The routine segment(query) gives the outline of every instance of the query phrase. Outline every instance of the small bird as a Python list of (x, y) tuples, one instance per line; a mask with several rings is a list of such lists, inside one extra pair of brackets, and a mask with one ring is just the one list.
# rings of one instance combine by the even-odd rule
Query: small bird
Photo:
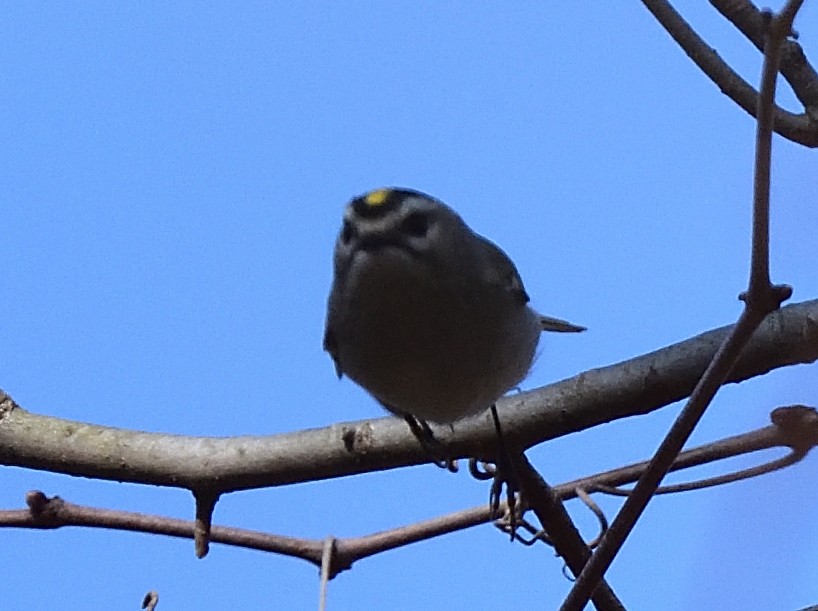
[(355, 198), (346, 206), (334, 253), (334, 277), (329, 300), (323, 347), (334, 360), (337, 376), (346, 375), (360, 385), (392, 413), (418, 422), (428, 431), (428, 422), (448, 424), (491, 408), (496, 401), (528, 375), (541, 331), (580, 332), (584, 327), (539, 314), (528, 305), (529, 299), (515, 265), (498, 246), (473, 231), (452, 208), (425, 193), (401, 188), (381, 188)]

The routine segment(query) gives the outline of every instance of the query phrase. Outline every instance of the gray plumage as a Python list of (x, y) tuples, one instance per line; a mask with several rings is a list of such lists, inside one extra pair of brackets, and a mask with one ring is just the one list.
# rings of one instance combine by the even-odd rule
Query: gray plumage
[(486, 409), (525, 377), (532, 363), (540, 334), (543, 330), (573, 332), (584, 329), (558, 319), (541, 316), (527, 305), (529, 300), (514, 264), (499, 247), (471, 230), (454, 210), (428, 195), (405, 189), (382, 189), (354, 199), (346, 208), (334, 255), (334, 279), (328, 302), (324, 347), (332, 356), (338, 376), (346, 375), (363, 387), (392, 413), (446, 424)]

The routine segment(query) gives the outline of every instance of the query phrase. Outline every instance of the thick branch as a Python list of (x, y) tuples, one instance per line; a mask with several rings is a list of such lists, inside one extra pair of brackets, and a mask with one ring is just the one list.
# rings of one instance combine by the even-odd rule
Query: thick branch
[[(220, 438), (189, 437), (149, 433), (104, 427), (38, 415), (14, 406), (10, 398), (0, 398), (0, 464), (31, 468), (86, 477), (196, 489), (203, 487), (219, 492), (310, 481), (428, 462), (428, 458), (401, 419), (389, 418), (336, 424), (325, 428), (271, 436)], [(586, 372), (555, 384), (502, 399), (497, 403), (506, 438), (521, 448), (621, 418), (647, 413), (687, 397), (732, 327), (723, 327), (628, 361)], [(789, 306), (770, 316), (754, 336), (728, 378), (733, 382), (742, 381), (788, 365), (818, 360), (818, 299)], [(456, 425), (454, 434), (446, 427), (435, 432), (454, 455), (493, 457), (494, 429), (488, 414)]]

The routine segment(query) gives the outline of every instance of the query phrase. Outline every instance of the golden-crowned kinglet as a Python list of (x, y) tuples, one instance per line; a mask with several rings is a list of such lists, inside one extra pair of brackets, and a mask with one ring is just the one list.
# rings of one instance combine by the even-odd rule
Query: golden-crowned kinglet
[(576, 332), (585, 329), (562, 320), (542, 316), (527, 305), (529, 300), (514, 264), (498, 246), (471, 230), (454, 210), (431, 196), (411, 190), (386, 187), (355, 198), (347, 205), (334, 253), (334, 279), (328, 302), (324, 347), (334, 360), (338, 376), (345, 374), (371, 393), (390, 413), (445, 424), (485, 410), (529, 373), (541, 331)]

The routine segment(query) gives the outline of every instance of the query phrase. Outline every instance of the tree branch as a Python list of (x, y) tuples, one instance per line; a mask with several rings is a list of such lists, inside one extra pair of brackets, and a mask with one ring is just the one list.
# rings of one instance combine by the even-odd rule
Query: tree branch
[[(592, 554), (567, 512), (555, 490), (543, 479), (530, 463), (522, 452), (514, 461), (514, 470), (520, 480), (520, 485), (526, 501), (537, 517), (555, 549), (575, 576), (579, 575)], [(606, 581), (602, 579), (591, 598), (595, 607), (599, 610), (624, 610), (625, 608)]]
[[(185, 437), (104, 427), (34, 414), (16, 406), (8, 395), (0, 394), (0, 464), (108, 480), (223, 492), (305, 482), (429, 462), (427, 456), (401, 420), (390, 417), (277, 435), (224, 438)], [(625, 417), (648, 413), (688, 396), (731, 327), (723, 327), (648, 354), (610, 366), (591, 370), (554, 384), (501, 399), (497, 402), (506, 437), (515, 447), (528, 448), (540, 442)], [(791, 364), (814, 362), (818, 357), (818, 299), (785, 307), (768, 318), (754, 336), (729, 376), (729, 381), (739, 382)], [(444, 426), (434, 432), (455, 456), (493, 457), (494, 430), (488, 413), (457, 425), (454, 433)]]
[[(644, 5), (697, 66), (718, 86), (720, 90), (753, 117), (757, 117), (759, 92), (726, 63), (713, 48), (708, 45), (671, 5), (667, 0), (642, 0)], [(800, 46), (792, 41), (787, 48), (786, 56), (789, 62), (784, 73), (800, 101), (805, 105), (806, 113), (796, 114), (774, 105), (775, 131), (787, 139), (809, 147), (818, 147), (818, 77), (807, 61)], [(712, 4), (733, 23), (761, 50), (763, 43), (763, 33), (761, 13), (748, 2), (723, 1), (711, 0)], [(748, 4), (754, 11), (746, 10)]]
[[(487, 504), (476, 507), (416, 523), (360, 537), (332, 540), (332, 556), (330, 564), (326, 563), (327, 541), (295, 538), (239, 528), (220, 526), (211, 526), (210, 541), (300, 558), (327, 570), (329, 578), (351, 567), (354, 562), (386, 551), (490, 522), (493, 518)], [(72, 504), (58, 497), (47, 498), (42, 492), (32, 491), (25, 497), (29, 510), (0, 510), (0, 527), (51, 529), (67, 526), (95, 527), (195, 539), (196, 522), (140, 513), (96, 508)], [(777, 447), (790, 447), (798, 460), (804, 457), (818, 442), (818, 411), (804, 406), (777, 407), (771, 414), (772, 425), (704, 445), (680, 453), (670, 470), (677, 471), (761, 450)], [(557, 498), (565, 502), (577, 497), (580, 491), (609, 493), (617, 487), (635, 482), (649, 465), (645, 461), (561, 484), (552, 489)], [(736, 477), (722, 476), (724, 482), (735, 481)]]
[[(794, 93), (814, 121), (818, 121), (818, 73), (808, 61), (800, 44), (793, 40), (785, 40), (782, 44), (779, 70), (791, 87)], [(710, 0), (711, 4), (745, 36), (763, 54), (766, 29), (764, 13), (748, 0)]]
[(750, 277), (747, 292), (741, 296), (745, 303), (745, 307), (737, 323), (719, 349), (679, 415), (660, 445), (648, 467), (642, 475), (569, 593), (561, 608), (565, 611), (582, 611), (629, 534), (718, 390), (726, 380), (742, 351), (765, 318), (792, 295), (790, 286), (771, 284), (769, 270), (769, 210), (771, 145), (774, 116), (774, 103), (781, 44), (791, 32), (794, 18), (803, 0), (789, 0), (779, 14), (772, 16), (765, 45), (760, 94), (758, 100), (756, 144), (756, 161), (754, 177), (753, 219)]

